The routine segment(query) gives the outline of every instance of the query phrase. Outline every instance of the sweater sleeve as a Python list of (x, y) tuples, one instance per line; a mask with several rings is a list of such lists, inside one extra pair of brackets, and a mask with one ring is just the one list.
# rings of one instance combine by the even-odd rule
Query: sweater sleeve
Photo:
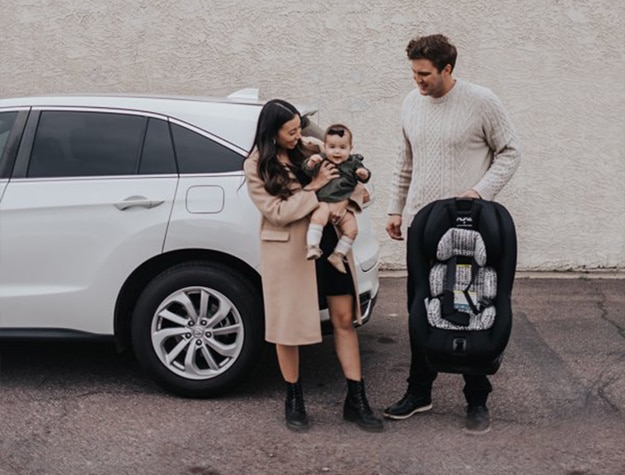
[(389, 204), (387, 210), (388, 214), (402, 214), (406, 201), (412, 175), (413, 163), (413, 158), (411, 145), (406, 135), (405, 130), (402, 125), (402, 139), (396, 161), (394, 166), (394, 170), (391, 181)]
[(490, 167), (479, 182), (474, 188), (484, 200), (492, 200), (510, 180), (519, 166), (520, 160), (520, 154), (516, 132), (501, 102), (494, 94), (490, 93), (484, 102), (482, 108), (484, 133), (487, 144), (493, 151), (493, 160)]
[(253, 153), (244, 163), (244, 168), (248, 192), (250, 197), (263, 216), (274, 225), (279, 226), (284, 226), (301, 219), (308, 215), (319, 206), (318, 201), (314, 192), (304, 190), (301, 188), (294, 190), (293, 194), (285, 199), (269, 194), (265, 188), (263, 180), (259, 177), (257, 169), (257, 157)]

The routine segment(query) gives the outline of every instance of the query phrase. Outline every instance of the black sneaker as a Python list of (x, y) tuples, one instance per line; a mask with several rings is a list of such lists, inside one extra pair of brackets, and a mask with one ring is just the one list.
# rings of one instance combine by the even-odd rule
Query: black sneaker
[(467, 414), (465, 432), (476, 435), (488, 433), (490, 430), (490, 422), (489, 411), (485, 405), (469, 405), (467, 408)]
[(400, 420), (406, 419), (417, 413), (428, 411), (432, 409), (431, 398), (423, 396), (418, 396), (411, 393), (407, 392), (402, 399), (385, 409), (383, 413), (384, 417), (391, 419)]

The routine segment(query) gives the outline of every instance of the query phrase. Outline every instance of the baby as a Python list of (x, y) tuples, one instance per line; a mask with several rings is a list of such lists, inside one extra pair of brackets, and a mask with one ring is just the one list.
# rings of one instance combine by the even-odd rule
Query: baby
[[(323, 229), (328, 222), (330, 215), (329, 203), (346, 201), (353, 191), (358, 182), (366, 183), (371, 177), (370, 171), (364, 167), (361, 161), (363, 157), (357, 154), (351, 154), (352, 146), (352, 134), (349, 128), (341, 124), (334, 124), (327, 128), (324, 137), (324, 143), (325, 153), (313, 155), (303, 162), (303, 171), (310, 176), (314, 176), (318, 171), (323, 160), (327, 160), (336, 166), (340, 175), (327, 184), (316, 192), (320, 205), (312, 214), (307, 234), (307, 253), (306, 258), (310, 260), (319, 258), (322, 254), (320, 247)], [(347, 210), (336, 225), (341, 236), (332, 254), (328, 257), (328, 261), (341, 273), (346, 273), (344, 258), (349, 251), (358, 233), (356, 218), (351, 210)]]

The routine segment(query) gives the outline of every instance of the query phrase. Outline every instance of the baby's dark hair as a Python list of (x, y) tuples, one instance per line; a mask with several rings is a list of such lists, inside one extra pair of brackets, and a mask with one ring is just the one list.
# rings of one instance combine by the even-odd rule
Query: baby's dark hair
[(329, 126), (326, 130), (324, 136), (324, 142), (329, 135), (337, 135), (343, 137), (344, 134), (348, 134), (350, 144), (352, 143), (352, 139), (353, 135), (350, 129), (346, 126), (340, 123), (336, 123)]
[(457, 56), (457, 51), (454, 45), (450, 43), (446, 36), (439, 34), (417, 37), (410, 41), (406, 48), (406, 52), (409, 60), (427, 59), (431, 61), (439, 73), (444, 69), (448, 63), (451, 67), (451, 72), (454, 69)]

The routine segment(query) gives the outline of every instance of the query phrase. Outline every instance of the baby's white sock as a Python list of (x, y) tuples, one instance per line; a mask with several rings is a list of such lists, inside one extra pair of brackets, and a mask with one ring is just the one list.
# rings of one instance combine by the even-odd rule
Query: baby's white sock
[(334, 252), (339, 253), (343, 255), (347, 254), (351, 248), (353, 243), (353, 239), (350, 238), (345, 236), (342, 236), (336, 246), (334, 250)]
[(308, 228), (306, 239), (308, 247), (314, 245), (319, 246), (322, 236), (323, 230), (323, 226), (318, 224), (313, 224), (311, 223)]

